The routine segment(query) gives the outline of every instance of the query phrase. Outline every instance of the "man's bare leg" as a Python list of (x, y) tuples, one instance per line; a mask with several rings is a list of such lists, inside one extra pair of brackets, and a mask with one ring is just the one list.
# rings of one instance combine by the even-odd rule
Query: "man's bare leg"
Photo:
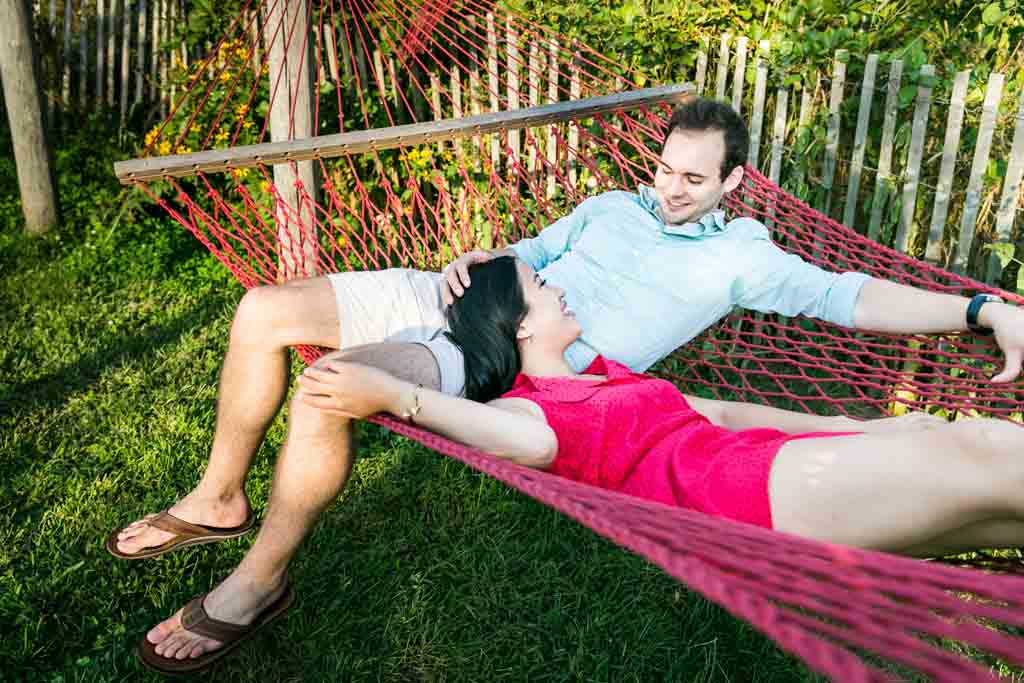
[[(201, 480), (195, 489), (170, 508), (170, 513), (189, 522), (218, 527), (232, 527), (243, 523), (251, 510), (244, 492), (244, 482), (254, 456), (269, 426), (283, 403), (288, 387), (289, 347), (300, 343), (339, 349), (339, 323), (333, 288), (326, 276), (251, 290), (245, 294), (236, 311), (222, 368), (218, 393), (217, 419), (209, 463)], [(167, 542), (173, 534), (148, 526), (143, 519), (126, 528), (119, 536), (118, 549), (129, 554)]]
[[(323, 511), (345, 486), (350, 474), (355, 455), (351, 439), (352, 423), (348, 418), (322, 412), (293, 398), (290, 404), (288, 432), (276, 466), (268, 512), (255, 543), (235, 571), (205, 597), (204, 608), (214, 619), (247, 625), (279, 597), (284, 588), (287, 568), (293, 556)], [(410, 381), (436, 389), (440, 387), (440, 373), (432, 353), (419, 344), (381, 344), (365, 346), (328, 355), (323, 360), (340, 357), (378, 367)], [(181, 629), (179, 612), (153, 628), (146, 637), (163, 657), (180, 659), (198, 656), (219, 646), (218, 642)]]

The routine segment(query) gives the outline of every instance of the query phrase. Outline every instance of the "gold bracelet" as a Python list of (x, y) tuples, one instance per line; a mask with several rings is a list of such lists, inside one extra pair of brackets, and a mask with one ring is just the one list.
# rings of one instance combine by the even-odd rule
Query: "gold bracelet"
[(419, 390), (423, 388), (423, 384), (418, 384), (413, 390), (413, 407), (403, 412), (401, 417), (408, 422), (413, 423), (415, 417), (420, 411), (422, 407), (420, 401), (419, 394)]

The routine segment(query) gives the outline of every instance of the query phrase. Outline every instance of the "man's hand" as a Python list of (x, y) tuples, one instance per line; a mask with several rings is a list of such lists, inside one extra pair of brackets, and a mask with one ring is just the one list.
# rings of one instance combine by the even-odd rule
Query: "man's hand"
[(306, 368), (298, 381), (300, 393), (296, 396), (306, 404), (328, 412), (352, 418), (361, 419), (379, 412), (396, 412), (404, 392), (411, 385), (382, 370), (358, 363), (339, 360), (332, 360), (318, 367)]
[(981, 309), (980, 321), (992, 328), (995, 339), (1005, 356), (1005, 361), (1003, 370), (992, 378), (992, 382), (1001, 383), (1013, 381), (1020, 376), (1024, 359), (1024, 309), (1005, 304), (989, 303)]
[(471, 283), (468, 270), (471, 265), (486, 262), (494, 258), (492, 253), (481, 250), (473, 250), (462, 255), (446, 267), (442, 272), (442, 297), (445, 305), (449, 306), (454, 302), (455, 298), (463, 295), (464, 289), (469, 287)]

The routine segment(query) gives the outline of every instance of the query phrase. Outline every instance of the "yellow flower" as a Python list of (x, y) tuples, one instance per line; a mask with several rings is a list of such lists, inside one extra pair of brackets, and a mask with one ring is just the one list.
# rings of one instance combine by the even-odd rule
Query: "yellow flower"
[(269, 191), (269, 182), (266, 180), (264, 180), (259, 183), (259, 187), (260, 191), (265, 193)]
[(238, 48), (235, 53), (239, 60), (246, 60), (249, 55), (249, 51), (244, 48)]
[(243, 129), (248, 130), (254, 125), (252, 121), (250, 120), (245, 120), (242, 125)]
[(231, 80), (232, 76), (231, 75), (228, 71), (223, 71), (220, 75), (220, 81), (225, 83)]
[(221, 129), (215, 136), (215, 143), (221, 143), (227, 141), (231, 134), (225, 129)]
[(155, 127), (147, 133), (145, 137), (145, 145), (147, 146), (151, 145), (156, 138), (159, 133), (159, 127)]
[(188, 154), (192, 152), (192, 150), (189, 146), (179, 145), (176, 150), (176, 154)]
[(247, 168), (239, 168), (233, 170), (234, 176), (239, 179), (244, 179), (250, 174), (250, 170)]
[(235, 111), (238, 118), (244, 117), (248, 110), (248, 105), (243, 103), (236, 107)]
[(157, 150), (161, 155), (168, 155), (171, 150), (171, 143), (167, 141), (163, 141), (158, 145)]

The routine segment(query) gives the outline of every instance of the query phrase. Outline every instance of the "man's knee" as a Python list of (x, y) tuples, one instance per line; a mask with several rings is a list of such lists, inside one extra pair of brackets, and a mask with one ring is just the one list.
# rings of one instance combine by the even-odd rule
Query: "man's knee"
[(246, 343), (263, 338), (273, 326), (274, 310), (276, 303), (278, 285), (256, 287), (248, 290), (242, 298), (237, 307), (231, 328), (232, 341)]

